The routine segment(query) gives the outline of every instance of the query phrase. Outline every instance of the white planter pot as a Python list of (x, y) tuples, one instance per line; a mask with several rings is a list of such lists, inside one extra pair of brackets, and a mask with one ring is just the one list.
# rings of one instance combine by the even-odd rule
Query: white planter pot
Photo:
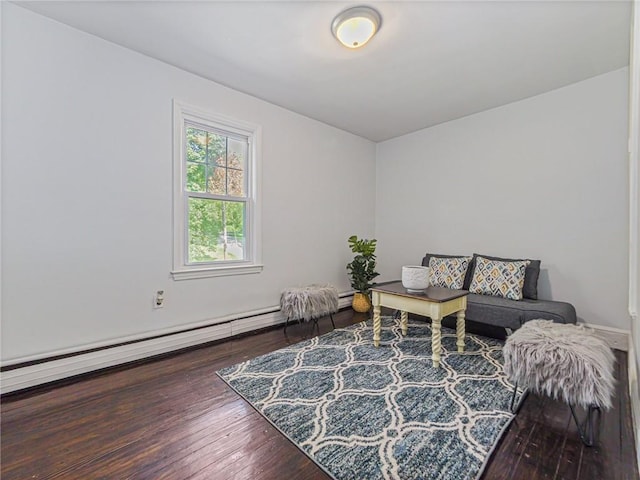
[(422, 266), (402, 266), (402, 284), (410, 293), (419, 293), (424, 291), (429, 285), (429, 268)]

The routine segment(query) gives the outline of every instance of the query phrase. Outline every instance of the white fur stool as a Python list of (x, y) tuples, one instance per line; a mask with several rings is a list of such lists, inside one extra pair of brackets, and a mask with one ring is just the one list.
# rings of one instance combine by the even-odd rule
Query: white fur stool
[[(540, 319), (527, 322), (519, 329), (507, 338), (503, 351), (504, 355), (504, 370), (510, 380), (520, 387), (564, 401), (570, 406), (573, 417), (577, 425), (581, 440), (588, 446), (592, 446), (594, 429), (593, 420), (594, 410), (610, 409), (614, 385), (613, 369), (615, 357), (610, 347), (589, 329), (571, 324), (562, 324)], [(574, 405), (580, 405), (588, 410), (587, 417), (582, 428), (574, 410)]]
[(303, 321), (308, 322), (313, 320), (312, 331), (314, 327), (318, 327), (318, 319), (329, 315), (334, 329), (335, 325), (332, 316), (332, 314), (338, 311), (338, 292), (336, 288), (329, 284), (323, 285), (314, 284), (302, 287), (295, 287), (284, 290), (281, 295), (280, 302), (281, 310), (286, 319), (285, 328), (285, 332), (290, 320), (296, 320), (300, 323)]

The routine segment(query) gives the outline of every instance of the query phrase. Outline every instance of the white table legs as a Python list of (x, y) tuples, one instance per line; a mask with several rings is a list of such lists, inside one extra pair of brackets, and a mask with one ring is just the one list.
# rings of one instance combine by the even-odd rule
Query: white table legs
[(406, 336), (408, 329), (408, 312), (406, 311), (401, 311), (401, 322), (400, 322), (402, 334)]
[(381, 322), (380, 314), (381, 310), (380, 305), (373, 305), (373, 336), (374, 344), (377, 348), (380, 344)]
[(465, 340), (465, 312), (466, 311), (462, 310), (456, 313), (457, 319), (456, 323), (457, 349), (459, 353), (464, 352)]
[(441, 354), (441, 318), (435, 317), (437, 318), (432, 318), (432, 359), (434, 368), (439, 368), (440, 364)]

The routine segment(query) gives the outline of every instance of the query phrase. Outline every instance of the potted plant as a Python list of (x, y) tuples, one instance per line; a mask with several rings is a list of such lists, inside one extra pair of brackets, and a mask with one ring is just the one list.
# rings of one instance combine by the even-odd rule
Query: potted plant
[(356, 291), (353, 298), (352, 306), (355, 311), (360, 312), (367, 312), (371, 308), (370, 289), (376, 284), (371, 281), (379, 275), (375, 270), (376, 262), (375, 252), (377, 240), (360, 239), (355, 235), (349, 237), (348, 242), (352, 252), (356, 254), (352, 262), (348, 263), (346, 267), (349, 274), (351, 287)]

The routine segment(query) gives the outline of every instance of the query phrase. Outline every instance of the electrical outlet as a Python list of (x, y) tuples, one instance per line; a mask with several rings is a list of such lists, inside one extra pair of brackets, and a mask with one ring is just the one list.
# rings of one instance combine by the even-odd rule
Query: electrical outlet
[(159, 308), (163, 308), (164, 304), (164, 290), (158, 290), (155, 295), (153, 301), (153, 307), (157, 309)]

